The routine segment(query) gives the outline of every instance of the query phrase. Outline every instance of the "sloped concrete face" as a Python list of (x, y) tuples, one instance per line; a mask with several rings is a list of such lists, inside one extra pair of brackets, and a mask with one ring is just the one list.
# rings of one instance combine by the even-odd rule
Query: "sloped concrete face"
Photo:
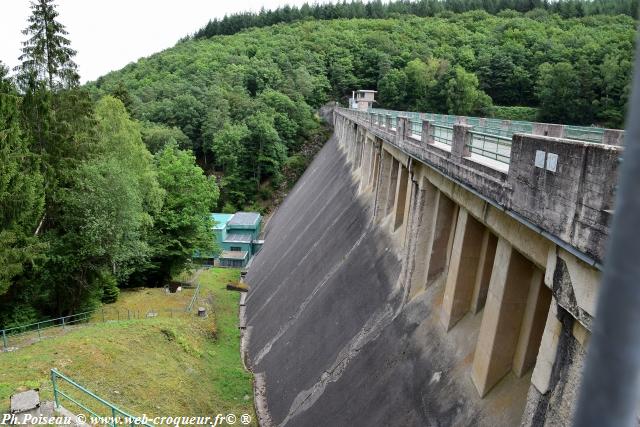
[[(469, 375), (481, 316), (470, 313), (448, 335), (439, 322), (444, 288), (444, 280), (422, 288), (410, 298), (409, 275), (402, 266), (407, 245), (395, 246), (389, 234), (389, 228), (374, 220), (376, 190), (358, 194), (359, 184), (353, 177), (351, 163), (333, 138), (325, 146), (267, 226), (265, 246), (254, 260), (246, 279), (251, 288), (246, 301), (247, 325), (251, 332), (248, 347), (248, 364), (264, 384), (268, 417), (274, 425), (303, 426), (345, 426), (518, 425), (522, 414), (530, 379), (510, 377), (483, 399), (477, 393)], [(407, 239), (416, 234), (417, 226), (408, 223)], [(389, 190), (381, 175), (379, 191)]]

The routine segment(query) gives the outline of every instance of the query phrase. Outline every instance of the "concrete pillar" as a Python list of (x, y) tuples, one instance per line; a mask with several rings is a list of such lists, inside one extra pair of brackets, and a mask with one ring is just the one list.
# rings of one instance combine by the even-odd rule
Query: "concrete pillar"
[(362, 155), (360, 173), (360, 181), (359, 190), (360, 192), (364, 191), (367, 187), (369, 183), (369, 176), (371, 172), (370, 168), (371, 162), (370, 163), (371, 148), (370, 150), (372, 144), (366, 136), (363, 141)]
[(400, 162), (394, 158), (392, 160), (392, 168), (389, 176), (388, 187), (387, 205), (385, 211), (385, 216), (390, 214), (392, 212), (395, 205), (395, 201), (397, 196), (397, 186)]
[(389, 194), (389, 183), (393, 161), (393, 156), (381, 147), (380, 164), (376, 187), (376, 194), (375, 217), (377, 220), (381, 220), (385, 216), (387, 207), (387, 202)]
[(407, 197), (407, 187), (409, 183), (409, 176), (408, 169), (404, 165), (400, 164), (399, 169), (394, 211), (394, 220), (393, 231), (397, 230), (402, 225), (404, 221)]
[(624, 131), (620, 130), (609, 129), (605, 129), (603, 136), (603, 143), (610, 145), (622, 146), (624, 137)]
[(433, 243), (437, 211), (438, 193), (438, 189), (424, 177), (419, 183), (419, 189), (414, 206), (419, 210), (417, 215), (416, 234), (416, 247), (413, 255), (415, 260), (410, 282), (410, 297), (414, 296), (419, 292), (424, 289), (427, 283), (427, 274), (429, 267), (429, 260)]
[(457, 210), (457, 205), (441, 192), (438, 192), (437, 201), (437, 210), (433, 233), (434, 233), (432, 246), (428, 255), (427, 286), (433, 283), (447, 268), (449, 257), (449, 242), (455, 228), (455, 218)]
[(495, 260), (472, 367), (472, 379), (479, 393), (483, 397), (511, 370), (527, 301), (533, 268), (532, 264), (516, 251), (512, 247), (505, 239), (499, 238), (497, 246)]
[(371, 163), (372, 171), (369, 177), (369, 185), (372, 189), (376, 189), (375, 188), (379, 174), (380, 156), (380, 152), (378, 143), (374, 139), (374, 141), (371, 145)]
[(480, 258), (478, 264), (478, 269), (475, 278), (474, 290), (471, 303), (471, 312), (476, 314), (483, 308), (485, 303), (489, 285), (493, 266), (497, 243), (498, 238), (485, 227), (480, 253)]
[(473, 127), (469, 125), (459, 124), (454, 124), (453, 129), (452, 145), (451, 152), (451, 156), (454, 161), (460, 161), (462, 157), (467, 157), (471, 154), (469, 146), (471, 135), (469, 132)]
[(431, 122), (427, 120), (423, 120), (422, 123), (422, 127), (421, 142), (424, 144), (430, 144), (434, 142), (432, 137), (431, 136)]
[(562, 324), (558, 318), (558, 305), (552, 296), (549, 308), (536, 362), (531, 380), (532, 383), (540, 393), (546, 394), (550, 388), (551, 378), (559, 344), (560, 335), (562, 332)]
[(543, 272), (535, 267), (529, 289), (525, 311), (523, 317), (519, 338), (513, 362), (513, 371), (520, 378), (534, 366), (545, 324), (547, 315), (551, 301), (551, 291), (544, 285), (543, 278)]
[(406, 138), (406, 134), (407, 130), (408, 122), (407, 118), (403, 117), (398, 117), (397, 120), (395, 139), (397, 143), (404, 141)]
[(461, 207), (458, 211), (458, 216), (447, 276), (441, 314), (441, 322), (448, 332), (470, 309), (481, 252), (485, 227), (471, 216), (466, 209)]

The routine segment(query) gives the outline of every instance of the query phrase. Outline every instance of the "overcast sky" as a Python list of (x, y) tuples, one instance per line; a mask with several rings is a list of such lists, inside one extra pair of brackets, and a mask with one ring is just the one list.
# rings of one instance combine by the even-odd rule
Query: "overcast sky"
[[(262, 6), (270, 10), (282, 5), (302, 5), (306, 0), (119, 0), (57, 0), (60, 23), (65, 25), (74, 49), (78, 51), (75, 61), (78, 65), (82, 81), (94, 80), (101, 75), (121, 68), (130, 62), (175, 45), (178, 39), (195, 31), (206, 24), (209, 19), (240, 11), (259, 11)], [(21, 32), (25, 27), (30, 13), (29, 0), (3, 0), (0, 16), (0, 60), (12, 68), (17, 65), (22, 41), (26, 38)], [(324, 3), (328, 0), (319, 0), (312, 3)]]

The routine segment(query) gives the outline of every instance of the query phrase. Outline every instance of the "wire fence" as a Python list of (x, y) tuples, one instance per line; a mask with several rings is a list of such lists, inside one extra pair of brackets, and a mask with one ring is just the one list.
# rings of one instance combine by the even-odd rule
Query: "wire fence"
[[(97, 309), (23, 325), (7, 328), (0, 330), (2, 351), (6, 351), (25, 346), (44, 339), (62, 335), (72, 329), (92, 324), (139, 319), (162, 318), (184, 318), (192, 316), (192, 309), (199, 295), (200, 287), (198, 283), (192, 296), (186, 306), (182, 307), (159, 308), (151, 306), (142, 309), (138, 308), (112, 308), (107, 305)], [(188, 284), (182, 287), (190, 288)]]

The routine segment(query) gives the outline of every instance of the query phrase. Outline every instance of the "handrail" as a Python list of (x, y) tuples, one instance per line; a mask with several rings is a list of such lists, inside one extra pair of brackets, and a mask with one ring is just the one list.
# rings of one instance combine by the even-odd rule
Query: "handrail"
[(198, 282), (197, 285), (196, 289), (192, 298), (190, 302), (185, 310), (187, 312), (191, 312), (193, 305), (195, 302), (199, 293), (200, 287), (200, 282)]
[(566, 138), (592, 143), (603, 143), (606, 129), (601, 127), (591, 126), (563, 125), (515, 120), (507, 120), (492, 118), (487, 118), (430, 113), (409, 112), (371, 108), (366, 112), (370, 114), (381, 114), (385, 116), (400, 117), (429, 120), (434, 125), (440, 125), (444, 124), (451, 125), (459, 123), (461, 124), (465, 123), (477, 128), (491, 129), (504, 136), (509, 137), (516, 133), (532, 133), (535, 125), (550, 126), (562, 126)]
[(50, 370), (54, 397), (55, 407), (60, 409), (60, 396), (64, 397), (77, 405), (98, 419), (103, 420), (108, 419), (108, 416), (101, 416), (77, 400), (73, 398), (58, 388), (58, 379), (62, 379), (75, 388), (79, 390), (83, 393), (93, 398), (102, 404), (108, 407), (111, 411), (110, 426), (115, 427), (118, 425), (118, 416), (124, 417), (124, 421), (129, 421), (127, 425), (143, 425), (149, 427), (155, 427), (151, 424), (142, 422), (144, 420), (139, 417), (136, 417), (120, 409), (113, 404), (107, 401), (74, 381), (54, 368)]

